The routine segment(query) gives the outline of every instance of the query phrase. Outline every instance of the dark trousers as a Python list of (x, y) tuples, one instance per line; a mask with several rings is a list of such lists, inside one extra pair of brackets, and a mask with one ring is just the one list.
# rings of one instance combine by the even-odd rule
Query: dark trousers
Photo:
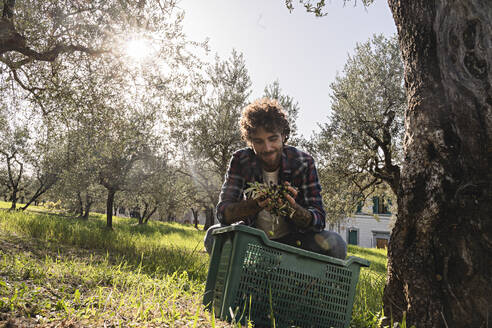
[[(278, 239), (274, 239), (273, 241), (304, 249), (313, 252), (341, 259), (345, 259), (347, 252), (347, 244), (337, 232), (323, 230), (325, 231), (317, 232), (291, 233)], [(204, 241), (205, 248), (209, 254), (211, 253), (213, 244), (213, 236), (211, 233), (213, 230), (226, 226), (221, 224), (217, 224), (210, 227), (207, 231)]]

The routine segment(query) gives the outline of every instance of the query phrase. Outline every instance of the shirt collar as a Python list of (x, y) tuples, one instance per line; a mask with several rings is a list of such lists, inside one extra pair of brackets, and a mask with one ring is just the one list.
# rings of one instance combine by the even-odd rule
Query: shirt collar
[[(286, 151), (286, 146), (284, 146), (282, 150), (281, 159), (281, 164), (279, 172), (279, 181), (284, 182), (284, 181), (291, 182), (291, 167)], [(261, 163), (259, 159), (255, 154), (253, 149), (251, 149), (253, 156), (253, 161), (251, 162), (252, 170), (255, 180), (258, 181), (263, 182), (263, 176), (262, 172)]]

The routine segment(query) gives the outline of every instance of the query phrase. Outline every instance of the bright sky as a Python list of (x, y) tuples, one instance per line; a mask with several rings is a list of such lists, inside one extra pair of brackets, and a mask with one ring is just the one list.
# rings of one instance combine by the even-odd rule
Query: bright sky
[(389, 36), (397, 32), (386, 0), (377, 0), (369, 8), (364, 8), (360, 0), (354, 8), (354, 3), (347, 3), (344, 8), (342, 0), (327, 1), (328, 16), (318, 18), (308, 13), (295, 0), (296, 8), (291, 14), (286, 8), (284, 0), (181, 0), (179, 6), (185, 10), (184, 31), (191, 40), (202, 41), (208, 38), (211, 51), (218, 54), (223, 59), (229, 57), (233, 48), (243, 53), (253, 85), (252, 100), (261, 96), (266, 85), (278, 79), (283, 91), (294, 98), (300, 105), (298, 124), (299, 132), (307, 137), (311, 135), (313, 130), (317, 130), (317, 123), (325, 123), (330, 109), (329, 86), (334, 80), (337, 72), (341, 72), (348, 54), (352, 52), (357, 42), (364, 42), (374, 34), (380, 33)]

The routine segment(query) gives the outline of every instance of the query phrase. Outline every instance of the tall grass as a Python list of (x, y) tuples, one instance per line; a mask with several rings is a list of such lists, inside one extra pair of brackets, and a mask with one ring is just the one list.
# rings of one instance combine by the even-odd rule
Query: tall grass
[[(134, 219), (114, 217), (114, 230), (105, 229), (105, 216), (94, 214), (86, 221), (61, 214), (42, 213), (43, 208), (34, 208), (35, 212), (12, 212), (0, 209), (0, 233), (7, 233), (38, 240), (44, 248), (41, 253), (51, 254), (36, 263), (29, 255), (17, 256), (17, 262), (9, 262), (12, 257), (2, 253), (1, 276), (19, 277), (18, 283), (10, 284), (8, 292), (0, 283), (0, 295), (18, 295), (14, 300), (11, 296), (0, 299), (0, 313), (9, 308), (26, 313), (23, 305), (33, 301), (45, 286), (59, 282), (64, 286), (64, 292), (56, 291), (60, 297), (53, 302), (45, 300), (38, 305), (38, 309), (45, 309), (39, 313), (33, 310), (32, 315), (43, 313), (48, 305), (56, 310), (59, 316), (85, 318), (98, 321), (116, 314), (119, 322), (125, 322), (125, 318), (139, 326), (151, 325), (158, 322), (177, 327), (194, 326), (225, 326), (222, 322), (215, 321), (210, 315), (203, 312), (200, 303), (208, 266), (208, 257), (203, 248), (204, 231), (198, 231), (192, 227), (174, 223), (149, 222), (148, 225), (139, 226)], [(349, 245), (349, 255), (365, 258), (371, 262), (371, 266), (361, 270), (353, 311), (351, 328), (378, 327), (382, 316), (382, 295), (386, 272), (386, 251), (356, 247)], [(56, 256), (60, 251), (62, 245), (71, 245), (75, 250), (92, 254), (95, 250), (99, 256), (72, 256), (64, 250), (62, 256)], [(28, 290), (37, 291), (35, 296), (23, 287), (21, 281), (30, 281), (37, 286)], [(0, 202), (0, 208), (7, 208), (10, 204)], [(178, 322), (187, 322), (183, 326)], [(28, 299), (23, 304), (21, 299)]]
[(373, 249), (365, 248), (349, 245), (348, 251), (348, 255), (350, 255), (364, 258), (370, 261), (370, 268), (361, 268), (353, 309), (351, 327), (359, 327), (376, 328), (380, 327), (381, 321), (383, 315), (382, 310), (382, 298), (386, 276), (387, 254), (386, 249)]
[(101, 215), (92, 215), (88, 221), (78, 219), (61, 215), (27, 212), (21, 212), (0, 210), (0, 226), (1, 230), (39, 239), (50, 243), (53, 248), (60, 244), (71, 245), (86, 249), (96, 249), (108, 252), (115, 262), (125, 262), (134, 268), (138, 266), (141, 271), (156, 276), (166, 274), (181, 273), (186, 271), (190, 278), (202, 281), (206, 280), (206, 274), (208, 259), (203, 250), (203, 233), (191, 227), (184, 226), (176, 223), (162, 224), (158, 222), (150, 222), (146, 225), (137, 225), (134, 219), (114, 217), (113, 222), (114, 230), (105, 229), (105, 218)]

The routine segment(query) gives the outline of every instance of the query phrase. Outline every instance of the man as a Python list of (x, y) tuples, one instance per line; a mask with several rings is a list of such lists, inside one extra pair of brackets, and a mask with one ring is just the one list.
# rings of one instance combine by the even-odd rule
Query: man
[[(291, 131), (284, 111), (277, 101), (264, 98), (252, 103), (243, 109), (240, 122), (241, 134), (249, 147), (238, 151), (233, 154), (221, 191), (217, 211), (217, 216), (220, 223), (209, 228), (205, 238), (205, 246), (208, 252), (212, 250), (213, 240), (212, 231), (222, 226), (242, 222), (265, 231), (270, 239), (279, 242), (329, 256), (345, 259), (347, 247), (341, 236), (334, 232), (325, 231), (325, 213), (320, 194), (321, 190), (313, 157), (291, 146), (285, 145)], [(289, 192), (285, 197), (295, 211), (291, 217), (280, 217), (270, 213), (269, 209), (273, 206), (272, 200), (261, 194), (254, 199), (246, 199), (244, 192), (251, 182), (285, 185)]]

